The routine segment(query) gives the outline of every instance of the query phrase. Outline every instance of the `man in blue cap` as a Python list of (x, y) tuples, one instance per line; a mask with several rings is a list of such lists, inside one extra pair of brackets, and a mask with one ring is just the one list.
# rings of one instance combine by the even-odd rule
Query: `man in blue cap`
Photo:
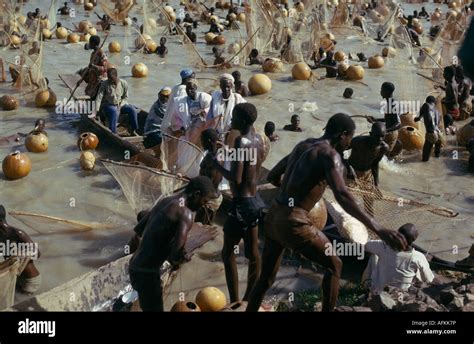
[(174, 99), (178, 97), (182, 97), (187, 95), (186, 90), (186, 85), (187, 81), (195, 78), (195, 73), (190, 69), (183, 69), (180, 73), (181, 79), (182, 79), (181, 83), (173, 87), (171, 93), (169, 97), (167, 112), (163, 119), (162, 126), (162, 132), (166, 132), (170, 125), (171, 121), (171, 111), (174, 106)]

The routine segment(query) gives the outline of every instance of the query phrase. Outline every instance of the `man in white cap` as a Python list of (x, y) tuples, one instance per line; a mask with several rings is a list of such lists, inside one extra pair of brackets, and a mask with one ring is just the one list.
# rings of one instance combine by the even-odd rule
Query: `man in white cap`
[(231, 129), (232, 112), (236, 104), (247, 102), (240, 94), (233, 92), (234, 82), (234, 77), (230, 74), (225, 73), (220, 76), (220, 90), (213, 92), (211, 106), (207, 118), (208, 122), (207, 127), (215, 128), (220, 135), (222, 135)]
[[(144, 129), (144, 144), (145, 148), (152, 148), (157, 146), (161, 144), (162, 140), (161, 127), (163, 119), (166, 113), (169, 97), (172, 91), (170, 87), (163, 87), (158, 94), (158, 98), (152, 106), (147, 116)], [(155, 154), (159, 155), (160, 151), (155, 149)]]

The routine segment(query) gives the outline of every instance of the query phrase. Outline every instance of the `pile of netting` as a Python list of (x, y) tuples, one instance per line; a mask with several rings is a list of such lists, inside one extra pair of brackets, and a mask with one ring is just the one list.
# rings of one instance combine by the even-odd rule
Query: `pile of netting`
[[(349, 186), (349, 190), (355, 198), (358, 205), (368, 213), (373, 216), (378, 223), (388, 229), (397, 229), (401, 226), (407, 223), (412, 223), (419, 228), (425, 228), (436, 223), (443, 223), (452, 218), (456, 217), (458, 213), (450, 209), (398, 196), (393, 193), (374, 186), (370, 176), (369, 178), (359, 179), (356, 182)], [(336, 202), (332, 193), (326, 193), (325, 195), (328, 211), (337, 227), (339, 232), (344, 238), (361, 243), (365, 243), (370, 239), (376, 238), (376, 235), (369, 230), (360, 222), (345, 212)]]

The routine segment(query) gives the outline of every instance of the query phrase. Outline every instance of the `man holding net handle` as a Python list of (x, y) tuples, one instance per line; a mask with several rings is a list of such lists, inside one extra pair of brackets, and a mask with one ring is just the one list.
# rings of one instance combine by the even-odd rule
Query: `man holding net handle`
[(279, 162), (268, 175), (268, 180), (280, 188), (280, 193), (265, 217), (265, 244), (262, 257), (262, 270), (261, 275), (250, 295), (247, 311), (257, 311), (267, 290), (272, 286), (278, 271), (284, 249), (289, 248), (301, 254), (310, 260), (321, 265), (327, 269), (322, 283), (323, 295), (323, 311), (333, 311), (337, 300), (342, 262), (337, 256), (327, 256), (324, 251), (330, 243), (327, 237), (319, 230), (315, 228), (308, 215), (309, 211), (321, 200), (327, 185), (331, 188), (337, 201), (347, 213), (360, 221), (369, 229), (376, 233), (385, 242), (396, 249), (405, 249), (407, 244), (405, 239), (400, 233), (385, 229), (359, 207), (345, 185), (343, 174), (343, 164), (341, 160), (340, 151), (346, 150), (350, 145), (355, 129), (355, 122), (347, 115), (339, 113), (330, 118), (327, 124), (325, 134), (320, 138), (308, 139), (298, 144), (291, 153)]

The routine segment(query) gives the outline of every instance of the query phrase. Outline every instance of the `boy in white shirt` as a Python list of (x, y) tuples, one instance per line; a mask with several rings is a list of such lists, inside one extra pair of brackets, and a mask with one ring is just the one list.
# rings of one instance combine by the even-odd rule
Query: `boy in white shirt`
[(380, 240), (369, 240), (365, 246), (365, 250), (373, 254), (363, 275), (363, 280), (370, 279), (370, 289), (372, 294), (377, 294), (383, 291), (384, 287), (391, 286), (406, 290), (410, 287), (415, 276), (419, 280), (428, 282), (429, 283), (433, 281), (434, 277), (426, 257), (421, 253), (415, 250), (411, 245), (418, 238), (418, 232), (413, 224), (407, 223), (397, 230), (405, 237), (408, 244), (407, 250), (398, 252), (394, 250)]

